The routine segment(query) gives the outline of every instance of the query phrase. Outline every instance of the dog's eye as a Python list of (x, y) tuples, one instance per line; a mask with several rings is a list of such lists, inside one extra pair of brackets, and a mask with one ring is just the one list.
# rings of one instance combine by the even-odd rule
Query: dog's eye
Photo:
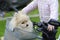
[(24, 22), (21, 23), (24, 24), (28, 21), (24, 21)]
[(25, 22), (22, 22), (23, 25)]

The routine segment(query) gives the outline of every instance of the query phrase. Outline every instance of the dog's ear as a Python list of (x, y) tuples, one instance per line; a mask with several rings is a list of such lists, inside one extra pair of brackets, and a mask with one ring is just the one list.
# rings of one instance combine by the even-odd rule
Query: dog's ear
[[(14, 17), (18, 18), (21, 14), (21, 13), (17, 12), (19, 13), (15, 12)], [(22, 15), (23, 15), (24, 14), (22, 14)]]
[(18, 14), (16, 11), (14, 14), (14, 16), (15, 18)]

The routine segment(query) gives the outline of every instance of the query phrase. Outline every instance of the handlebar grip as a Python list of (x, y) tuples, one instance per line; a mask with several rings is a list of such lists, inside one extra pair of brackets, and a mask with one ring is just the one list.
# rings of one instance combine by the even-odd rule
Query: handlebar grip
[(60, 26), (60, 22), (59, 22), (56, 20), (52, 19), (47, 23), (55, 26)]

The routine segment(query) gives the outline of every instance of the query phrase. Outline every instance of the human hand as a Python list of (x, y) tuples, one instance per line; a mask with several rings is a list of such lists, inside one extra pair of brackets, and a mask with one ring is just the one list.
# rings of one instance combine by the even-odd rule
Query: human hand
[(48, 25), (47, 31), (48, 30), (49, 31), (53, 31), (54, 30), (54, 26), (49, 24)]

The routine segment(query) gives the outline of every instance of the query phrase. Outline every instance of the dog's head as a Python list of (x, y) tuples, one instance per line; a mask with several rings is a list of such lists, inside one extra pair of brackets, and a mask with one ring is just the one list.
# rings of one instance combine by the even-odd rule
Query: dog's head
[(19, 28), (25, 31), (32, 32), (33, 30), (33, 25), (29, 17), (30, 16), (25, 15), (27, 14), (22, 14), (18, 13), (20, 14), (15, 14), (15, 15), (12, 19), (11, 21), (13, 29), (14, 28), (16, 28), (14, 27)]
[(25, 31), (32, 32), (33, 28), (33, 25), (29, 17), (30, 16), (28, 16), (24, 14), (19, 14), (21, 15), (17, 16), (17, 21), (16, 19), (17, 23), (17, 26), (21, 29)]

